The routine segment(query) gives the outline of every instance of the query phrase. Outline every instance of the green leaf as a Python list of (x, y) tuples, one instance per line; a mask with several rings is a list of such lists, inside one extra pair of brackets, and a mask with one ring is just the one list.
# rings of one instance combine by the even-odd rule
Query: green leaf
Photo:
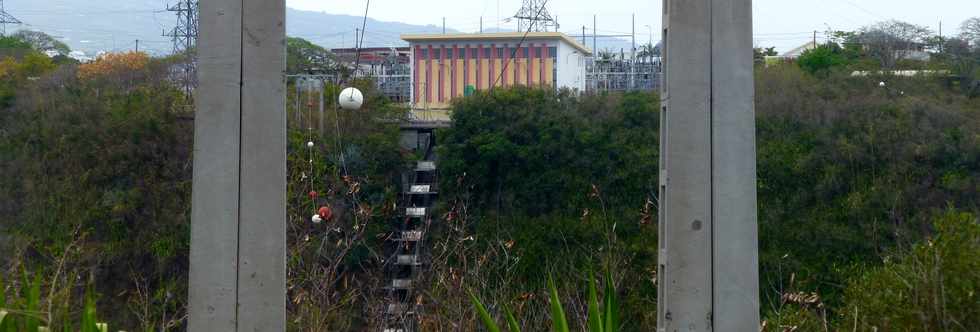
[(8, 313), (6, 310), (0, 309), (0, 331), (4, 331), (4, 327), (7, 322), (8, 318), (7, 320)]
[(509, 332), (520, 332), (521, 330), (519, 325), (512, 313), (506, 305), (504, 307), (505, 315), (507, 320)]
[(26, 310), (27, 314), (25, 319), (26, 323), (25, 327), (27, 332), (38, 332), (40, 327), (40, 322), (36, 315), (39, 311), (40, 305), (40, 292), (41, 278), (40, 274), (35, 274), (34, 279), (29, 284), (29, 288), (27, 294), (27, 303)]
[(487, 330), (491, 332), (500, 332), (499, 328), (485, 307), (473, 293), (472, 290), (468, 290), (469, 295), (472, 302)]
[(589, 274), (588, 303), (588, 327), (590, 332), (603, 332), (604, 328), (602, 318), (600, 312), (596, 287), (596, 282), (593, 273), (590, 268)]
[(559, 299), (557, 289), (553, 279), (549, 274), (549, 279), (548, 284), (550, 292), (550, 297), (552, 320), (553, 323), (552, 330), (556, 332), (569, 332), (567, 321), (563, 308)]
[(107, 323), (97, 323), (96, 325), (96, 329), (100, 332), (108, 332), (108, 327)]
[[(6, 299), (4, 282), (3, 281), (2, 276), (0, 276), (0, 308), (6, 308)], [(2, 329), (2, 324), (0, 324), (0, 331), (4, 331)]]
[(86, 290), (85, 299), (86, 297), (85, 304), (82, 315), (81, 332), (98, 332), (99, 330), (96, 324), (96, 311), (94, 295), (93, 296), (92, 292), (90, 288)]
[(605, 324), (604, 332), (617, 332), (619, 324), (618, 309), (618, 304), (616, 296), (616, 291), (613, 282), (612, 274), (607, 266), (606, 277), (605, 299), (604, 308), (605, 312), (604, 319), (605, 317), (604, 326)]

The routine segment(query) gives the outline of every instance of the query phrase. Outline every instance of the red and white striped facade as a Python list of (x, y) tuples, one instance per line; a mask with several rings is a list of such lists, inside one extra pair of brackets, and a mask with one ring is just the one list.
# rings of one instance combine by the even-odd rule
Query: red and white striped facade
[(453, 98), (462, 96), (468, 91), (484, 90), (493, 87), (506, 87), (517, 85), (546, 88), (566, 88), (584, 90), (584, 57), (591, 55), (591, 51), (563, 34), (551, 32), (530, 33), (522, 40), (523, 34), (515, 33), (429, 35), (403, 35), (402, 39), (409, 41), (412, 57), (412, 106), (417, 109), (444, 109), (449, 107)]

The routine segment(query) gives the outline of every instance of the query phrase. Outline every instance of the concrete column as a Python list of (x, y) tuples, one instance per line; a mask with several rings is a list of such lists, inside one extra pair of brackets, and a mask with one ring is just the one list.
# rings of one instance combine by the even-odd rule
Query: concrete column
[(662, 331), (759, 331), (759, 306), (755, 144), (751, 0), (664, 0), (664, 59), (661, 119), (661, 151), (658, 298), (658, 329)]
[(189, 331), (285, 331), (285, 251), (285, 166), (286, 128), (284, 71), (285, 67), (285, 1), (241, 0), (205, 0), (200, 2), (199, 87), (195, 120), (195, 138), (189, 298)]

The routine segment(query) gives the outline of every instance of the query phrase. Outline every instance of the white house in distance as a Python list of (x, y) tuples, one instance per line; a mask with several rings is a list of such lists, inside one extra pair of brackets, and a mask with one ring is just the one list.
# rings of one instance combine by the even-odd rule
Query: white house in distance
[(411, 52), (412, 86), (411, 102), (413, 109), (447, 109), (452, 99), (475, 91), (488, 89), (492, 86), (505, 87), (516, 85), (561, 88), (585, 91), (585, 58), (592, 56), (592, 51), (566, 35), (558, 32), (529, 32), (525, 38), (524, 33), (509, 32), (504, 33), (454, 34), (407, 34), (400, 37), (409, 43)]

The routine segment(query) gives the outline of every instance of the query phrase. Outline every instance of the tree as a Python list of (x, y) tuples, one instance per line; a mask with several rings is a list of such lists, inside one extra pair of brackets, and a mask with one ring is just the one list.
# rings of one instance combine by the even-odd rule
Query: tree
[(853, 322), (854, 330), (876, 330), (968, 331), (980, 325), (980, 311), (975, 292), (980, 283), (980, 224), (975, 216), (969, 213), (954, 211), (949, 211), (935, 220), (936, 235), (914, 246), (911, 251), (885, 260), (884, 264), (850, 280), (845, 290), (846, 303), (843, 321)]
[(928, 38), (932, 33), (928, 28), (905, 22), (894, 20), (890, 20), (861, 28), (858, 33), (858, 40), (863, 46), (867, 54), (879, 60), (883, 68), (893, 69), (899, 60), (906, 59), (922, 48)]
[(821, 74), (833, 68), (847, 64), (847, 60), (843, 54), (843, 49), (835, 43), (828, 43), (819, 46), (813, 49), (807, 50), (800, 56), (797, 63), (805, 71), (811, 74)]
[(27, 30), (20, 30), (13, 34), (12, 37), (20, 39), (30, 45), (34, 49), (41, 52), (54, 51), (63, 56), (68, 54), (72, 51), (66, 44), (43, 32)]
[(640, 46), (637, 56), (645, 61), (648, 59), (652, 62), (652, 58), (659, 56), (660, 52), (659, 48), (649, 43)]
[(980, 17), (973, 17), (961, 23), (960, 32), (961, 30), (960, 38), (967, 41), (972, 44), (972, 46), (976, 48), (980, 48)]
[(937, 60), (946, 65), (959, 83), (962, 90), (967, 94), (971, 96), (975, 96), (980, 93), (980, 57), (980, 47), (971, 47), (969, 40), (954, 37), (943, 41), (943, 52), (937, 55)]
[(21, 58), (25, 53), (34, 52), (31, 45), (23, 40), (22, 39), (9, 36), (0, 36), (0, 57), (5, 57), (12, 56), (16, 58)]
[(304, 73), (318, 73), (335, 72), (338, 70), (337, 62), (331, 53), (322, 47), (304, 39), (290, 36), (287, 40), (287, 73), (291, 74)]
[(755, 47), (753, 50), (753, 58), (756, 63), (762, 63), (765, 61), (765, 57), (770, 56), (777, 56), (778, 54), (774, 47), (763, 48), (761, 47)]
[(607, 49), (599, 51), (597, 61), (604, 62), (608, 62), (614, 59), (615, 58), (615, 54), (610, 50)]

